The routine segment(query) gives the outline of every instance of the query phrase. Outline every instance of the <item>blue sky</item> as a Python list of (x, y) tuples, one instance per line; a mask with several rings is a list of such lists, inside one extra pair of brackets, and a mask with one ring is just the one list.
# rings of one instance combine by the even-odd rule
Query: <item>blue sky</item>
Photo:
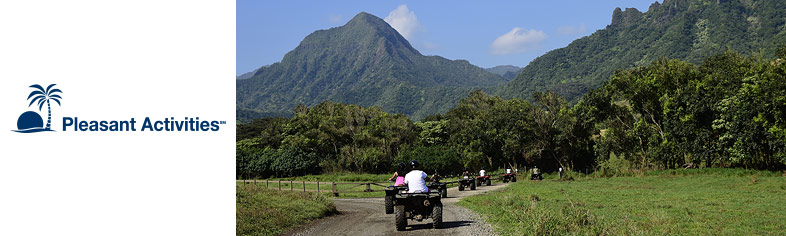
[(343, 25), (359, 12), (367, 12), (386, 20), (408, 39), (412, 45), (424, 55), (438, 55), (450, 59), (464, 59), (475, 65), (486, 68), (501, 65), (525, 66), (532, 60), (548, 51), (566, 46), (573, 40), (586, 36), (610, 24), (612, 12), (615, 8), (636, 8), (644, 12), (654, 0), (635, 0), (567, 1), (559, 0), (537, 1), (371, 1), (263, 1), (237, 0), (237, 75), (281, 60), (285, 54), (295, 48), (303, 38), (314, 31)]

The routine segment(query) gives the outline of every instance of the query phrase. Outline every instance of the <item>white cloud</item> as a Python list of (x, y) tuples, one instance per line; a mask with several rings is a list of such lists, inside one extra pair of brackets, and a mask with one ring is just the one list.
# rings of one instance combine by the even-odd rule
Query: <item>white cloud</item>
[(338, 14), (329, 14), (328, 17), (328, 21), (333, 24), (343, 23), (343, 16)]
[(525, 52), (537, 49), (541, 46), (539, 44), (546, 39), (547, 35), (543, 31), (531, 29), (529, 31), (516, 27), (509, 32), (498, 37), (492, 44), (489, 51), (493, 54), (499, 55), (519, 53)]
[(564, 35), (583, 34), (587, 32), (587, 29), (586, 25), (582, 23), (578, 27), (574, 26), (562, 26), (557, 29), (557, 34), (562, 35)]
[(411, 40), (411, 38), (416, 32), (422, 31), (422, 27), (419, 22), (413, 11), (410, 11), (406, 5), (400, 5), (395, 9), (389, 13), (389, 14), (384, 20), (400, 33), (402, 36), (408, 40)]

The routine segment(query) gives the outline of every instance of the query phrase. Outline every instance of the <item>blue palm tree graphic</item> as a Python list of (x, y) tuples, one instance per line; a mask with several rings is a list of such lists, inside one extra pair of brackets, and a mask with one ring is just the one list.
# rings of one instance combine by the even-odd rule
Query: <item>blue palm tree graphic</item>
[(50, 131), (51, 117), (51, 113), (50, 100), (56, 101), (59, 106), (60, 104), (60, 99), (63, 99), (59, 95), (54, 93), (62, 93), (61, 89), (50, 89), (57, 84), (50, 84), (45, 90), (41, 85), (35, 84), (29, 87), (37, 89), (29, 95), (27, 99), (32, 99), (31, 103), (27, 106), (30, 106), (37, 102), (38, 107), (40, 112), (44, 103), (46, 103), (48, 110), (48, 114), (47, 121), (45, 129)]

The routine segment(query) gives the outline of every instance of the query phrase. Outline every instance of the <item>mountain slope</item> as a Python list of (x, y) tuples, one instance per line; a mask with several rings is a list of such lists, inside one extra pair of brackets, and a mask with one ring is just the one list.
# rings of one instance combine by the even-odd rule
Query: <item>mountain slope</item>
[[(412, 47), (407, 40), (381, 19), (366, 13), (360, 13), (343, 26), (314, 32), (306, 37), (295, 49), (286, 54), (282, 61), (257, 71), (251, 78), (237, 80), (237, 110), (252, 110), (261, 113), (290, 113), (297, 104), (314, 105), (326, 100), (369, 106), (379, 106), (387, 112), (401, 113), (417, 119), (430, 114), (445, 112), (473, 89), (498, 85), (505, 82), (500, 76), (490, 73), (463, 60), (450, 60), (437, 56), (424, 56)], [(253, 112), (238, 113), (238, 119), (246, 119), (251, 117), (240, 117)]]
[(499, 65), (501, 66), (497, 66), (490, 68), (485, 68), (486, 71), (502, 76), (506, 81), (509, 81), (515, 78), (518, 73), (520, 73), (522, 68), (520, 67), (515, 66), (511, 65)]
[(613, 11), (611, 24), (589, 36), (576, 40), (564, 48), (554, 50), (537, 58), (524, 68), (513, 81), (500, 87), (496, 93), (504, 97), (530, 98), (534, 91), (552, 90), (574, 101), (590, 89), (600, 86), (615, 70), (647, 64), (661, 57), (681, 59), (697, 63), (710, 56), (730, 50), (749, 55), (757, 55), (770, 58), (780, 44), (786, 43), (786, 1), (778, 0), (666, 0), (663, 4), (653, 3), (645, 14), (633, 8), (622, 10), (618, 8)]

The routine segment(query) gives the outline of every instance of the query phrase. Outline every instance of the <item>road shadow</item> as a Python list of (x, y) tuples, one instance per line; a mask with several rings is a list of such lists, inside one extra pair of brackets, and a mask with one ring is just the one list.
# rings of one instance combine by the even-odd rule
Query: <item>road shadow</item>
[(468, 226), (472, 223), (475, 223), (475, 221), (451, 221), (447, 222), (443, 222), (443, 224), (442, 228), (446, 229), (451, 228), (455, 228), (459, 227)]
[[(469, 226), (471, 223), (475, 223), (475, 221), (450, 221), (448, 222), (443, 222), (442, 229), (456, 228), (465, 226)], [(430, 223), (420, 223), (418, 224), (409, 224), (407, 229), (406, 231), (422, 230), (427, 229), (432, 229), (434, 224)]]

